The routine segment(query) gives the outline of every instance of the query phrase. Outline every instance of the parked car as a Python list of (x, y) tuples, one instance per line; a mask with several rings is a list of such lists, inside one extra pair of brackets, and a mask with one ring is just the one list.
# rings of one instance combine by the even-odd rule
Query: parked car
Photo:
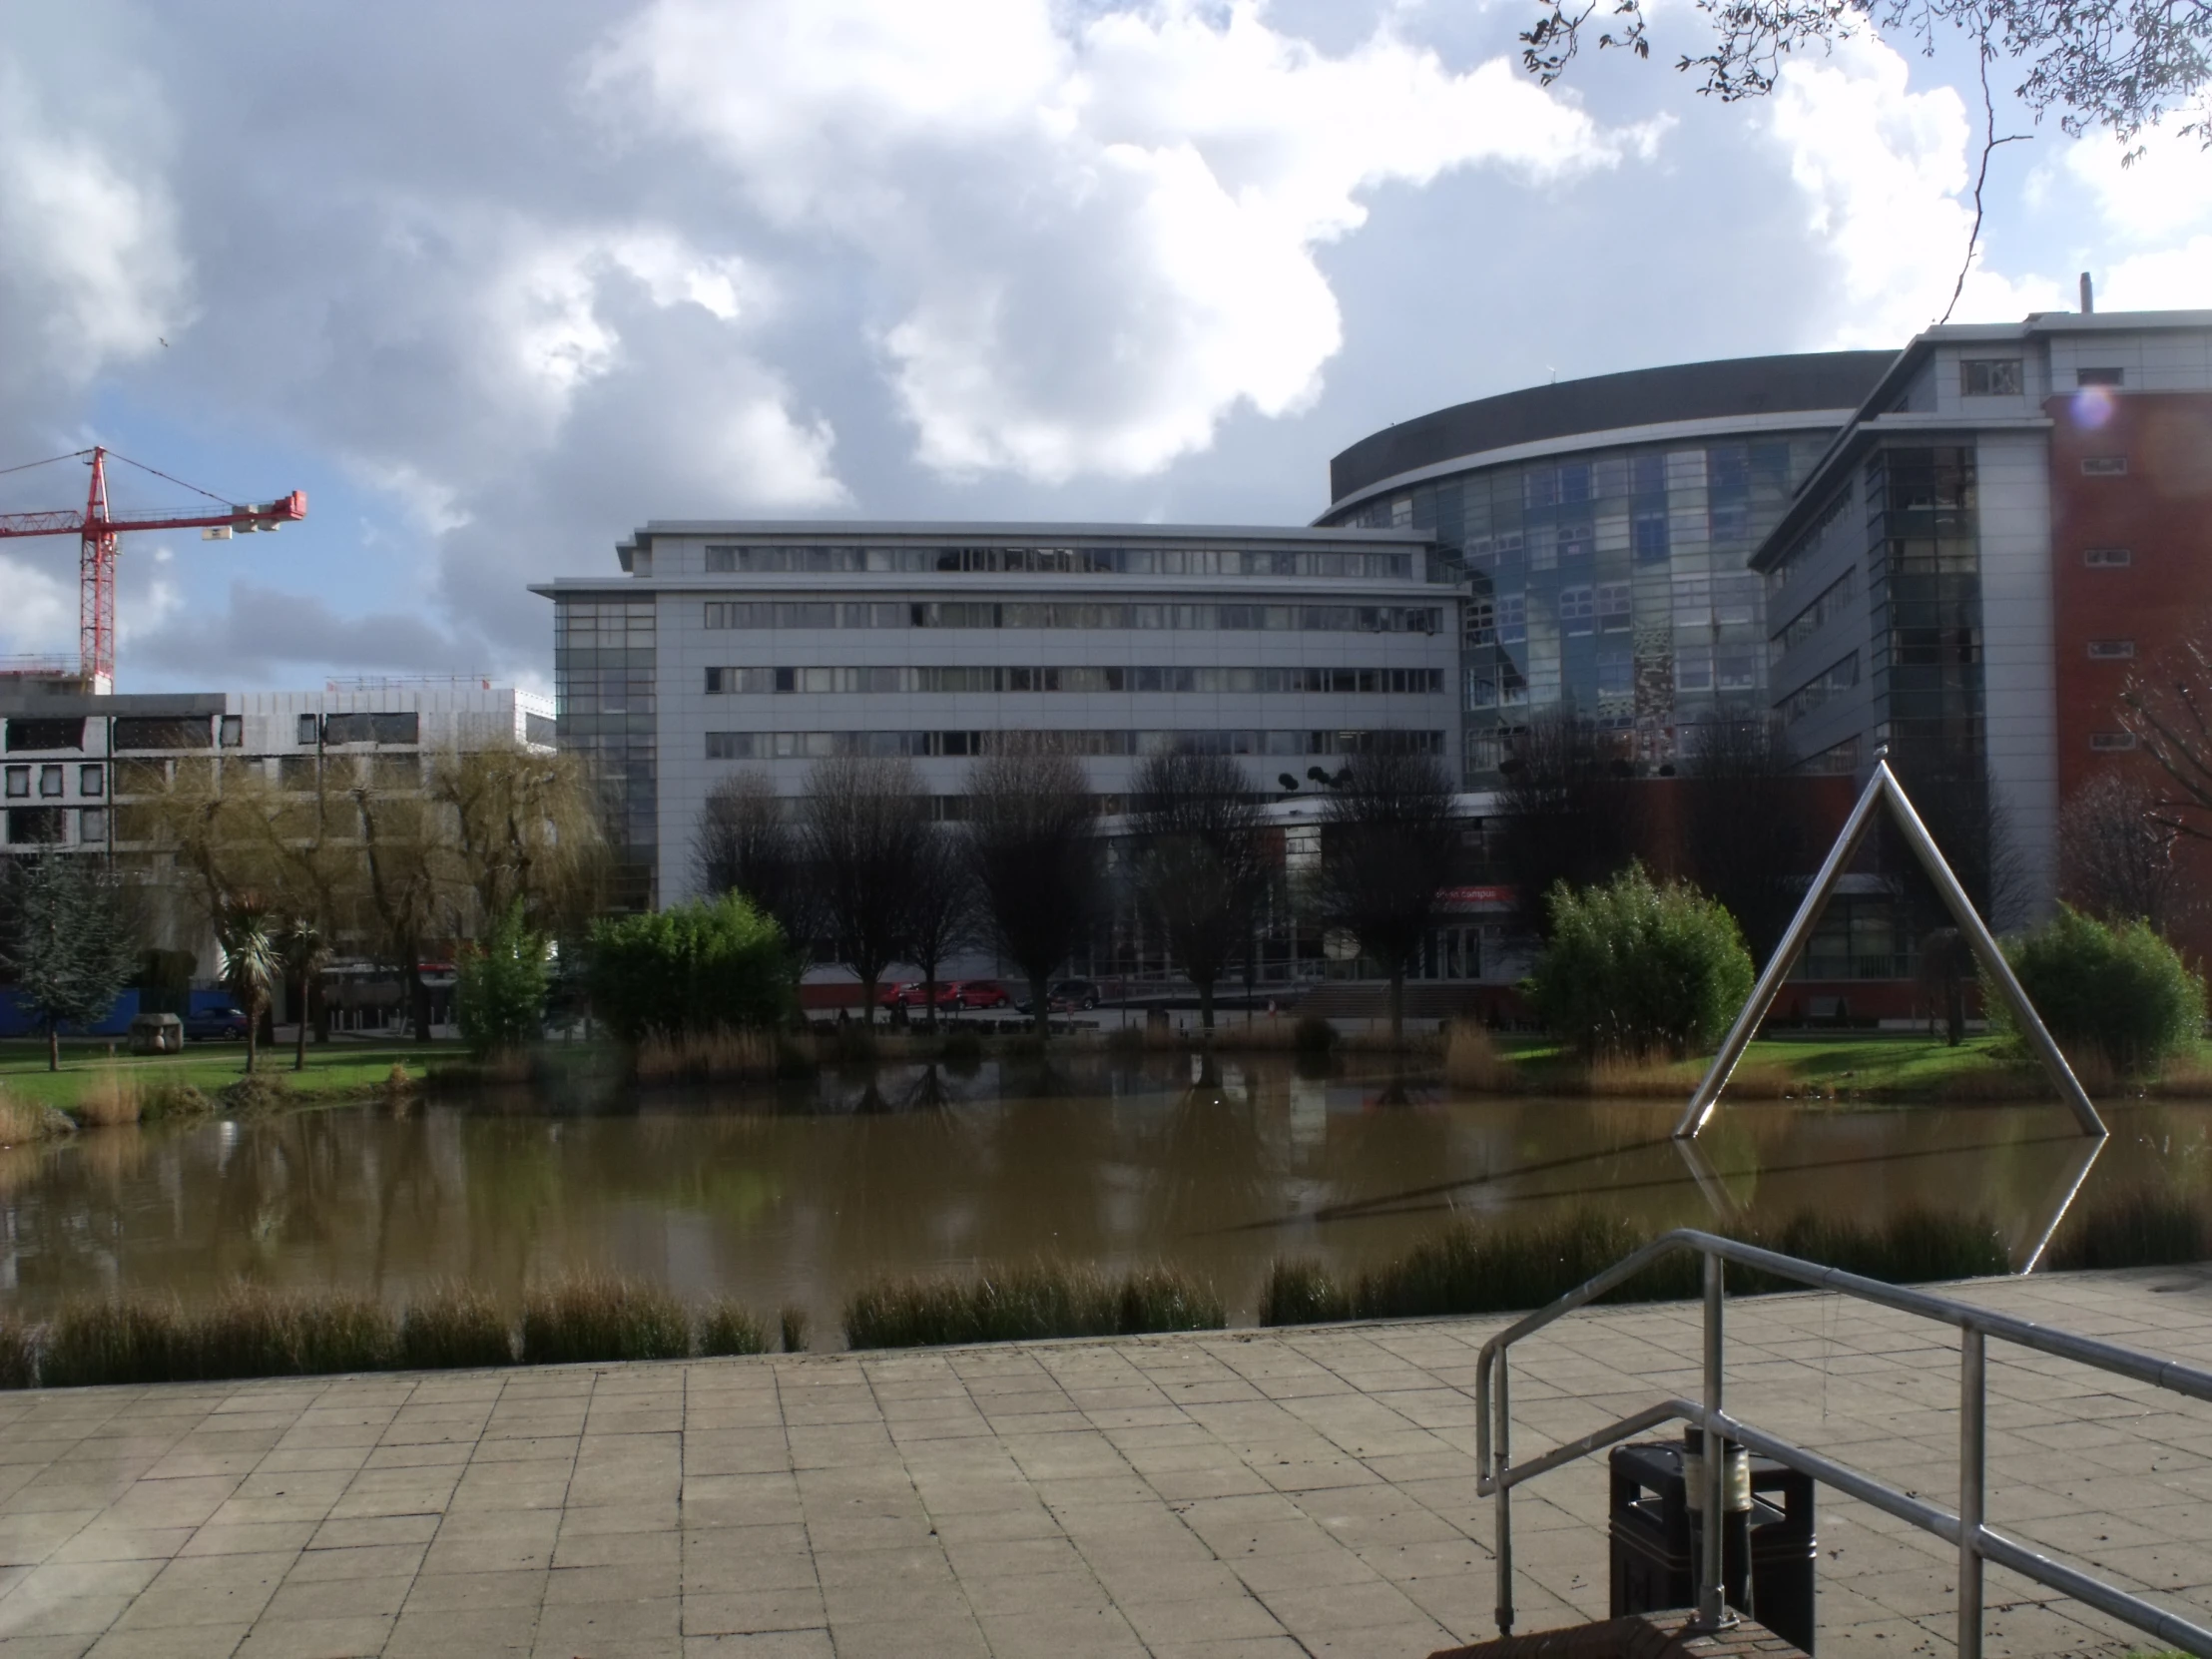
[(1095, 982), (1082, 979), (1070, 979), (1057, 982), (1048, 989), (1048, 1009), (1055, 1012), (1088, 1011), (1096, 1008), (1100, 1000), (1100, 988)]
[(919, 1008), (926, 1005), (925, 987), (918, 981), (886, 982), (879, 987), (877, 995), (877, 1006), (887, 1009), (896, 1007)]
[(218, 1005), (200, 1008), (186, 1015), (183, 1021), (184, 1034), (187, 1040), (244, 1041), (250, 1024), (245, 1013), (234, 1005)]
[(939, 1006), (962, 1010), (1000, 1008), (1009, 1006), (1012, 1000), (1003, 985), (994, 980), (965, 980), (948, 982), (940, 989)]

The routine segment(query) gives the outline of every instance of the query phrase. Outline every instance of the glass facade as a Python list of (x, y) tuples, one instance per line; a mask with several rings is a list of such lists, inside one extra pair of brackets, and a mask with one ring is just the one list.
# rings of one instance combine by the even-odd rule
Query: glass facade
[(627, 907), (651, 906), (659, 837), (658, 811), (656, 675), (656, 608), (653, 600), (562, 596), (556, 598), (554, 624), (556, 727), (559, 746), (583, 755), (600, 785), (610, 830), (619, 842), (616, 901)]
[(1373, 499), (1332, 519), (1345, 527), (1410, 526), (1435, 536), (1437, 566), (1463, 583), (1464, 777), (1469, 788), (1490, 787), (1516, 736), (1534, 716), (1557, 714), (1617, 734), (1623, 758), (1654, 767), (1674, 760), (1680, 727), (1725, 706), (1765, 704), (1768, 649), (1760, 581), (1747, 564), (1828, 442), (1826, 430), (1738, 440), (1591, 448), (1563, 457), (1481, 466)]
[(1863, 496), (1867, 515), (1869, 599), (1874, 646), (1870, 677), (1888, 729), (1882, 732), (1904, 762), (1941, 765), (1978, 764), (1983, 753), (1982, 620), (1975, 457), (1970, 444), (1879, 449), (1865, 467)]

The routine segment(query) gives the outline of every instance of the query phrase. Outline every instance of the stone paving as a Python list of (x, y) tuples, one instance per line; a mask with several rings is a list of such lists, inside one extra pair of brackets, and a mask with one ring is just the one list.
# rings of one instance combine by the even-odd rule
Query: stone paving
[[(1305, 1655), (1417, 1656), (1492, 1632), (1491, 1507), (1474, 1495), (1473, 1358), (1493, 1319), (984, 1349), (69, 1391), (0, 1396), (0, 1659), (493, 1655), (851, 1659), (898, 1655), (1271, 1659)], [(2212, 1407), (1992, 1345), (1990, 1522), (2212, 1619)], [(1731, 1304), (1730, 1405), (1744, 1416), (1947, 1504), (1955, 1493), (1956, 1349), (1946, 1330), (1813, 1295)], [(1527, 1346), (1514, 1374), (1521, 1454), (1696, 1383), (1696, 1309), (1673, 1305), (1585, 1313)], [(1944, 1652), (1953, 1632), (1951, 1555), (1938, 1541), (1825, 1491), (1821, 1493), (1821, 1655)], [(2212, 1269), (1979, 1281), (1958, 1294), (2052, 1323), (2212, 1364)], [(1524, 1486), (1514, 1509), (1522, 1630), (1605, 1614), (1603, 1463), (1588, 1461)], [(2123, 1653), (2152, 1645), (1999, 1571), (1990, 1575), (1991, 1654)]]

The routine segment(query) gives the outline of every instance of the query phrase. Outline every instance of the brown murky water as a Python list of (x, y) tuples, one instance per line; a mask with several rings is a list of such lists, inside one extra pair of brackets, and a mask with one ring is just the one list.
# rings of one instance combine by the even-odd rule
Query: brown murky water
[[(1996, 1220), (2024, 1260), (2080, 1176), (2086, 1152), (2057, 1106), (1858, 1110), (1759, 1105), (1725, 1108), (1701, 1140), (1702, 1169), (1668, 1140), (1676, 1105), (1478, 1099), (1359, 1072), (1309, 1079), (1284, 1062), (1225, 1066), (1220, 1088), (1193, 1089), (1180, 1063), (1078, 1063), (1051, 1073), (990, 1063), (968, 1076), (903, 1067), (782, 1091), (587, 1111), (517, 1094), (394, 1111), (378, 1106), (81, 1135), (71, 1144), (0, 1152), (0, 1297), (31, 1313), (70, 1293), (153, 1287), (199, 1298), (243, 1278), (288, 1287), (369, 1287), (398, 1297), (428, 1280), (462, 1277), (514, 1298), (526, 1279), (571, 1265), (600, 1265), (664, 1281), (686, 1296), (736, 1295), (762, 1310), (801, 1303), (826, 1337), (847, 1292), (874, 1277), (1049, 1255), (1116, 1265), (1163, 1258), (1207, 1273), (1246, 1319), (1270, 1259), (1292, 1253), (1351, 1267), (1393, 1255), (1450, 1216), (1521, 1219), (1593, 1204), (1662, 1226), (1708, 1224), (1735, 1208), (1778, 1220), (1805, 1208), (1874, 1219), (1919, 1205), (1977, 1210)], [(2113, 1134), (2082, 1185), (2082, 1203), (2153, 1180), (2201, 1183), (2212, 1154), (2212, 1107), (2111, 1106)]]

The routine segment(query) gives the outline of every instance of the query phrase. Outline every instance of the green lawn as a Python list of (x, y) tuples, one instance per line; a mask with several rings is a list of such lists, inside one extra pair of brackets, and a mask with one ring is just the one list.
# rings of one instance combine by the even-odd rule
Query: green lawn
[[(0, 1040), (0, 1088), (17, 1097), (69, 1109), (93, 1081), (113, 1072), (148, 1081), (158, 1079), (188, 1083), (210, 1095), (245, 1076), (244, 1043), (192, 1043), (178, 1056), (133, 1056), (120, 1050), (111, 1056), (107, 1041), (63, 1041), (61, 1071), (49, 1072), (44, 1040)], [(294, 1073), (289, 1043), (261, 1051), (257, 1070), (281, 1079), (292, 1091), (308, 1098), (366, 1093), (385, 1080), (395, 1062), (419, 1079), (429, 1063), (458, 1061), (467, 1051), (457, 1042), (423, 1045), (394, 1041), (339, 1041), (326, 1045), (308, 1044), (306, 1070)]]

